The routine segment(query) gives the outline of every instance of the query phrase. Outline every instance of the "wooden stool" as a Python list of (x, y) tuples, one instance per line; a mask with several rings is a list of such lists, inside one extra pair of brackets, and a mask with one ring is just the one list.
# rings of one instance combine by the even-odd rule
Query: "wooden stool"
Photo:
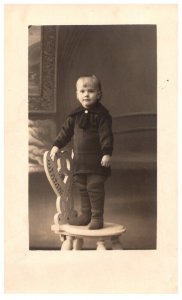
[(106, 250), (105, 241), (110, 239), (113, 250), (121, 250), (122, 246), (119, 238), (126, 230), (123, 226), (118, 224), (105, 222), (103, 229), (93, 230), (88, 229), (88, 226), (75, 226), (67, 224), (70, 218), (77, 216), (77, 212), (74, 209), (74, 203), (71, 191), (72, 189), (72, 158), (67, 151), (59, 151), (54, 161), (51, 161), (50, 154), (47, 150), (44, 155), (44, 167), (48, 180), (57, 196), (56, 205), (57, 212), (54, 217), (54, 225), (51, 226), (51, 230), (55, 232), (59, 236), (62, 243), (61, 250), (81, 250), (83, 246), (84, 238), (97, 239), (97, 243), (96, 250)]
[(119, 237), (120, 236), (125, 232), (125, 228), (123, 226), (113, 223), (104, 223), (104, 228), (97, 230), (92, 230), (88, 229), (88, 226), (75, 226), (67, 224), (63, 225), (52, 225), (51, 229), (57, 234), (59, 235), (62, 242), (63, 242), (62, 245), (61, 250), (81, 250), (83, 245), (84, 239), (85, 238), (96, 238), (97, 240), (97, 245), (96, 249), (99, 250), (106, 250), (105, 242), (106, 240), (110, 240), (111, 241), (112, 249), (115, 250), (121, 250), (122, 246), (120, 242)]

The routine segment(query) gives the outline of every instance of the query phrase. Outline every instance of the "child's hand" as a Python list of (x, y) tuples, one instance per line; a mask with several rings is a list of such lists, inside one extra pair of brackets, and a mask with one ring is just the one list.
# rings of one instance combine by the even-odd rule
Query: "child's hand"
[(55, 156), (56, 154), (59, 150), (60, 149), (56, 146), (53, 146), (50, 152), (50, 156), (53, 161), (54, 161)]
[(111, 157), (110, 155), (105, 155), (102, 157), (101, 164), (102, 166), (106, 167), (110, 167)]

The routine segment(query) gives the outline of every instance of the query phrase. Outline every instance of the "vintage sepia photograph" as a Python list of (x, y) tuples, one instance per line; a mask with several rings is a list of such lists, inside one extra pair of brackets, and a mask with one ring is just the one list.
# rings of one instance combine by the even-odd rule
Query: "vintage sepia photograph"
[(29, 234), (29, 250), (68, 250), (74, 249), (91, 250), (97, 249), (128, 250), (147, 250), (156, 249), (157, 191), (157, 25), (134, 25), (86, 25), (28, 26), (29, 44), (28, 54), (29, 76)]
[(4, 111), (5, 152), (4, 251), (4, 283), (6, 293), (73, 294), (176, 294), (178, 290), (178, 219), (177, 148), (178, 50), (178, 6), (173, 4), (139, 4), (82, 5), (36, 4), (22, 5), (7, 4), (5, 8), (5, 57), (4, 88), (5, 92)]

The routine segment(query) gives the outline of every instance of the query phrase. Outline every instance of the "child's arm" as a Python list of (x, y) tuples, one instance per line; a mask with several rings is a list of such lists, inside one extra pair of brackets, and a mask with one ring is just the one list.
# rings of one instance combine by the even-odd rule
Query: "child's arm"
[(50, 156), (53, 161), (54, 159), (56, 154), (59, 150), (60, 149), (64, 147), (68, 144), (71, 139), (73, 135), (74, 127), (74, 121), (72, 117), (70, 115), (66, 120), (61, 129), (56, 139), (50, 152)]
[(112, 123), (112, 119), (110, 115), (108, 114), (101, 118), (99, 126), (99, 131), (101, 147), (103, 155), (101, 161), (101, 165), (105, 167), (110, 167), (111, 162), (111, 158), (113, 149), (113, 142)]

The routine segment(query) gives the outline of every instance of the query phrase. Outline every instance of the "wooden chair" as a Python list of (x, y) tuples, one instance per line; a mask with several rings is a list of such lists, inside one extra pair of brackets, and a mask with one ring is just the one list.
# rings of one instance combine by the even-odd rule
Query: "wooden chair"
[(56, 202), (56, 207), (57, 211), (54, 217), (54, 223), (51, 227), (51, 230), (55, 232), (59, 236), (62, 243), (61, 250), (81, 250), (84, 242), (84, 238), (92, 238), (96, 239), (97, 250), (106, 250), (105, 241), (110, 240), (112, 249), (116, 250), (123, 249), (119, 238), (126, 230), (124, 227), (118, 224), (105, 222), (103, 229), (93, 230), (89, 230), (87, 226), (74, 226), (68, 224), (69, 218), (76, 217), (78, 212), (74, 208), (74, 204), (72, 192), (72, 156), (66, 151), (59, 151), (54, 161), (51, 160), (49, 151), (46, 151), (44, 155), (44, 167), (47, 178), (57, 197)]

